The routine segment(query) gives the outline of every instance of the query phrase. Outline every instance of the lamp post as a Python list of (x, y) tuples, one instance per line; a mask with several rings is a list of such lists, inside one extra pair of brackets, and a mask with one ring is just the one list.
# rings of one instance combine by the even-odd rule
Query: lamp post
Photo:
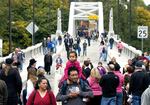
[(8, 1), (9, 11), (9, 17), (8, 15), (9, 21), (9, 53), (13, 52), (12, 51), (12, 34), (11, 36), (12, 31), (12, 27), (11, 20), (12, 22), (11, 11), (11, 0)]
[(129, 42), (131, 40), (131, 36), (132, 34), (131, 30), (132, 26), (131, 28), (132, 16), (132, 10), (131, 9), (132, 5), (131, 7), (132, 2), (131, 4), (132, 0), (129, 0)]
[(32, 45), (34, 45), (34, 39), (35, 27), (35, 13), (34, 15), (35, 9), (35, 0), (32, 0), (33, 4), (32, 2), (33, 9), (32, 13), (33, 11), (32, 16), (33, 14), (32, 18), (33, 24), (33, 28), (32, 41)]
[(49, 11), (48, 16), (48, 25), (49, 35), (51, 31), (50, 30), (50, 9), (51, 3), (50, 5), (50, 0), (49, 0), (48, 11), (49, 9), (48, 13)]
[(117, 0), (117, 33), (119, 36), (120, 28), (120, 24), (119, 26), (120, 22), (119, 24), (120, 20), (120, 12), (119, 8), (120, 10), (119, 5), (119, 0)]

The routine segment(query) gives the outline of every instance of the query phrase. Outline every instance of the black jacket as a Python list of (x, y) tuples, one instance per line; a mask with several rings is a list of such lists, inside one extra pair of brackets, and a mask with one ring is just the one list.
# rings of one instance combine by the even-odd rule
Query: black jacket
[(146, 77), (149, 75), (146, 75), (146, 72), (140, 71), (135, 71), (131, 76), (130, 81), (129, 94), (131, 94), (137, 96), (141, 96), (145, 89), (148, 87), (149, 83), (148, 79), (150, 78)]
[(102, 94), (103, 92), (102, 96), (107, 97), (112, 97), (116, 96), (116, 89), (119, 84), (119, 77), (117, 76), (112, 72), (108, 72), (108, 74), (103, 75), (100, 81), (100, 85), (102, 88)]
[(83, 70), (83, 75), (87, 78), (90, 76), (91, 70), (89, 67), (85, 67)]
[(2, 80), (0, 80), (0, 105), (7, 105), (7, 101), (8, 95), (7, 87), (6, 83)]
[[(7, 86), (8, 94), (8, 98), (9, 102), (11, 100), (15, 101), (13, 100), (18, 100), (18, 95), (20, 95), (22, 88), (22, 81), (19, 73), (17, 69), (18, 68), (10, 68), (9, 72), (8, 70), (8, 75), (6, 76), (3, 70), (0, 75), (0, 79), (4, 80)], [(11, 104), (13, 105), (13, 103)]]
[(44, 57), (44, 62), (47, 64), (52, 65), (52, 55), (46, 54)]

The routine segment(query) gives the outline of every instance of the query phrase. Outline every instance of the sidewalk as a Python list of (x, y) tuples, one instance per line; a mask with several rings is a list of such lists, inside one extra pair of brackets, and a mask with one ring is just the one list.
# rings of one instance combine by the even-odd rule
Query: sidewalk
[[(91, 41), (91, 46), (88, 46), (87, 50), (87, 54), (86, 58), (85, 56), (82, 56), (82, 50), (81, 52), (81, 56), (78, 56), (78, 62), (79, 60), (81, 67), (82, 65), (84, 60), (87, 60), (85, 59), (90, 58), (91, 61), (95, 68), (97, 66), (99, 59), (99, 42), (97, 41), (98, 42), (94, 41)], [(122, 67), (123, 68), (125, 64), (127, 64), (128, 57), (123, 54), (119, 57), (118, 54), (119, 56), (117, 48), (114, 45), (114, 47), (111, 51), (109, 48), (108, 53), (108, 57), (107, 62), (105, 62), (101, 61), (103, 62), (103, 66), (107, 66), (107, 64), (113, 56), (114, 57), (115, 57), (117, 61), (120, 64), (121, 68), (122, 71)], [(57, 94), (58, 90), (58, 83), (60, 78), (63, 74), (63, 71), (65, 67), (67, 60), (65, 49), (63, 47), (63, 51), (62, 49), (61, 54), (64, 62), (63, 63), (63, 69), (62, 67), (61, 72), (57, 71), (54, 72), (53, 79), (55, 81), (51, 81), (51, 84), (55, 85), (53, 87), (53, 88), (55, 95)], [(81, 46), (81, 50), (82, 48), (83, 39), (80, 45)]]
[(128, 63), (128, 59), (130, 59), (128, 56), (123, 53), (122, 52), (121, 56), (119, 56), (118, 49), (117, 50), (116, 46), (114, 46), (113, 49), (109, 49), (108, 54), (110, 59), (113, 57), (115, 57), (117, 62), (118, 62), (120, 66), (121, 66), (120, 71), (123, 72), (123, 67)]
[[(56, 96), (58, 92), (58, 84), (60, 79), (63, 74), (64, 69), (67, 61), (67, 58), (65, 49), (63, 45), (59, 46), (57, 46), (57, 53), (55, 54), (53, 54), (53, 63), (51, 69), (51, 75), (45, 75), (48, 79), (51, 85), (53, 91), (55, 95)], [(99, 59), (99, 43), (101, 42), (97, 41), (98, 42), (94, 41), (91, 41), (91, 46), (88, 46), (87, 51), (87, 56), (82, 56), (82, 51), (81, 52), (81, 56), (79, 57), (78, 58), (78, 62), (79, 60), (81, 67), (82, 65), (84, 60), (88, 58), (90, 58), (90, 59), (94, 66), (95, 67), (97, 66)], [(122, 67), (123, 68), (126, 63), (127, 65), (127, 61), (129, 58), (123, 54), (119, 57), (118, 51), (115, 45), (114, 47), (111, 51), (109, 48), (108, 53), (108, 57), (107, 62), (103, 62), (103, 66), (107, 66), (107, 64), (113, 56), (114, 57), (115, 57), (117, 61), (120, 64), (121, 68), (122, 71)], [(63, 62), (63, 66), (61, 70), (56, 71), (55, 68), (55, 60), (56, 56), (58, 53), (62, 55)], [(34, 57), (37, 61), (36, 67), (40, 66), (44, 66), (44, 55), (39, 54)], [(23, 83), (25, 81), (26, 81), (27, 74), (27, 70), (26, 69), (28, 65), (29, 61), (27, 61), (29, 60), (25, 61), (25, 64), (23, 68), (24, 68), (22, 72), (20, 73), (22, 78)], [(82, 47), (83, 40), (82, 40), (80, 45), (82, 50)], [(61, 103), (57, 103), (57, 105), (61, 105)]]
[[(31, 59), (26, 59), (23, 65), (23, 71), (20, 72), (20, 73), (22, 80), (23, 84), (27, 79), (27, 68), (29, 64), (29, 60)], [(37, 62), (36, 61), (36, 66), (38, 69), (38, 66), (43, 66), (44, 68), (44, 55), (38, 54), (33, 57)], [(61, 50), (62, 52), (63, 45), (59, 45), (61, 46), (57, 46), (57, 53), (55, 53), (53, 54), (53, 58), (55, 58), (56, 54), (60, 53)]]

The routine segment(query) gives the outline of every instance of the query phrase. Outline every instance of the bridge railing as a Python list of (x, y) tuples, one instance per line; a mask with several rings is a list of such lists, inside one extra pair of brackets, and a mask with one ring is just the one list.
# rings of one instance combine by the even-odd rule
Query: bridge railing
[[(22, 50), (25, 54), (25, 58), (26, 60), (32, 58), (37, 55), (42, 53), (42, 43), (39, 43), (33, 46), (27, 47), (26, 49), (22, 49)], [(9, 56), (3, 57), (0, 58), (0, 62), (2, 62), (6, 60), (4, 59), (11, 57), (12, 53), (11, 54), (7, 55)]]
[[(142, 51), (141, 50), (137, 50), (135, 47), (131, 46), (126, 43), (122, 42), (122, 43), (124, 47), (122, 54), (123, 52), (127, 57), (132, 59), (133, 58), (137, 55), (141, 55), (142, 53)], [(114, 38), (115, 42), (114, 40), (114, 45), (116, 46), (120, 39)]]

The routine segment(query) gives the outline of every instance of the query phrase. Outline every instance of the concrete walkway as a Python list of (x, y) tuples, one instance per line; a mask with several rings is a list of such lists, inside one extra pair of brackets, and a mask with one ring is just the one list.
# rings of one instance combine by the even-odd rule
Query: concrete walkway
[[(63, 74), (63, 71), (65, 67), (67, 60), (66, 52), (64, 46), (65, 45), (60, 45), (62, 46), (57, 46), (57, 53), (53, 55), (53, 64), (51, 70), (51, 75), (46, 75), (46, 76), (49, 80), (52, 87), (52, 89), (55, 95), (57, 94), (58, 90), (58, 83), (60, 79)], [(88, 58), (90, 58), (92, 63), (93, 63), (94, 67), (96, 67), (99, 60), (99, 43), (101, 42), (97, 41), (98, 42), (94, 41), (91, 41), (91, 46), (88, 46), (87, 52), (87, 56), (86, 57), (82, 56), (82, 51), (81, 52), (81, 56), (79, 57), (78, 58), (78, 62), (79, 60), (81, 67), (82, 65), (84, 60)], [(115, 57), (118, 63), (120, 64), (122, 70), (122, 68), (123, 68), (126, 63), (127, 65), (127, 61), (129, 58), (123, 54), (119, 57), (118, 55), (119, 55), (116, 47), (114, 45), (114, 47), (111, 51), (109, 48), (108, 53), (108, 58), (107, 62), (103, 62), (103, 65), (106, 66), (107, 66), (108, 61), (109, 63), (110, 58)], [(59, 70), (55, 70), (55, 59), (57, 55), (57, 54), (61, 54), (61, 55), (63, 59), (63, 67)], [(38, 55), (34, 57), (37, 61), (36, 67), (40, 66), (44, 66), (44, 55)], [(29, 63), (29, 60), (26, 60), (24, 64), (24, 69), (21, 73), (22, 81), (25, 81), (27, 76), (27, 71), (26, 69)], [(82, 50), (82, 48), (83, 39), (80, 45), (81, 47)]]

